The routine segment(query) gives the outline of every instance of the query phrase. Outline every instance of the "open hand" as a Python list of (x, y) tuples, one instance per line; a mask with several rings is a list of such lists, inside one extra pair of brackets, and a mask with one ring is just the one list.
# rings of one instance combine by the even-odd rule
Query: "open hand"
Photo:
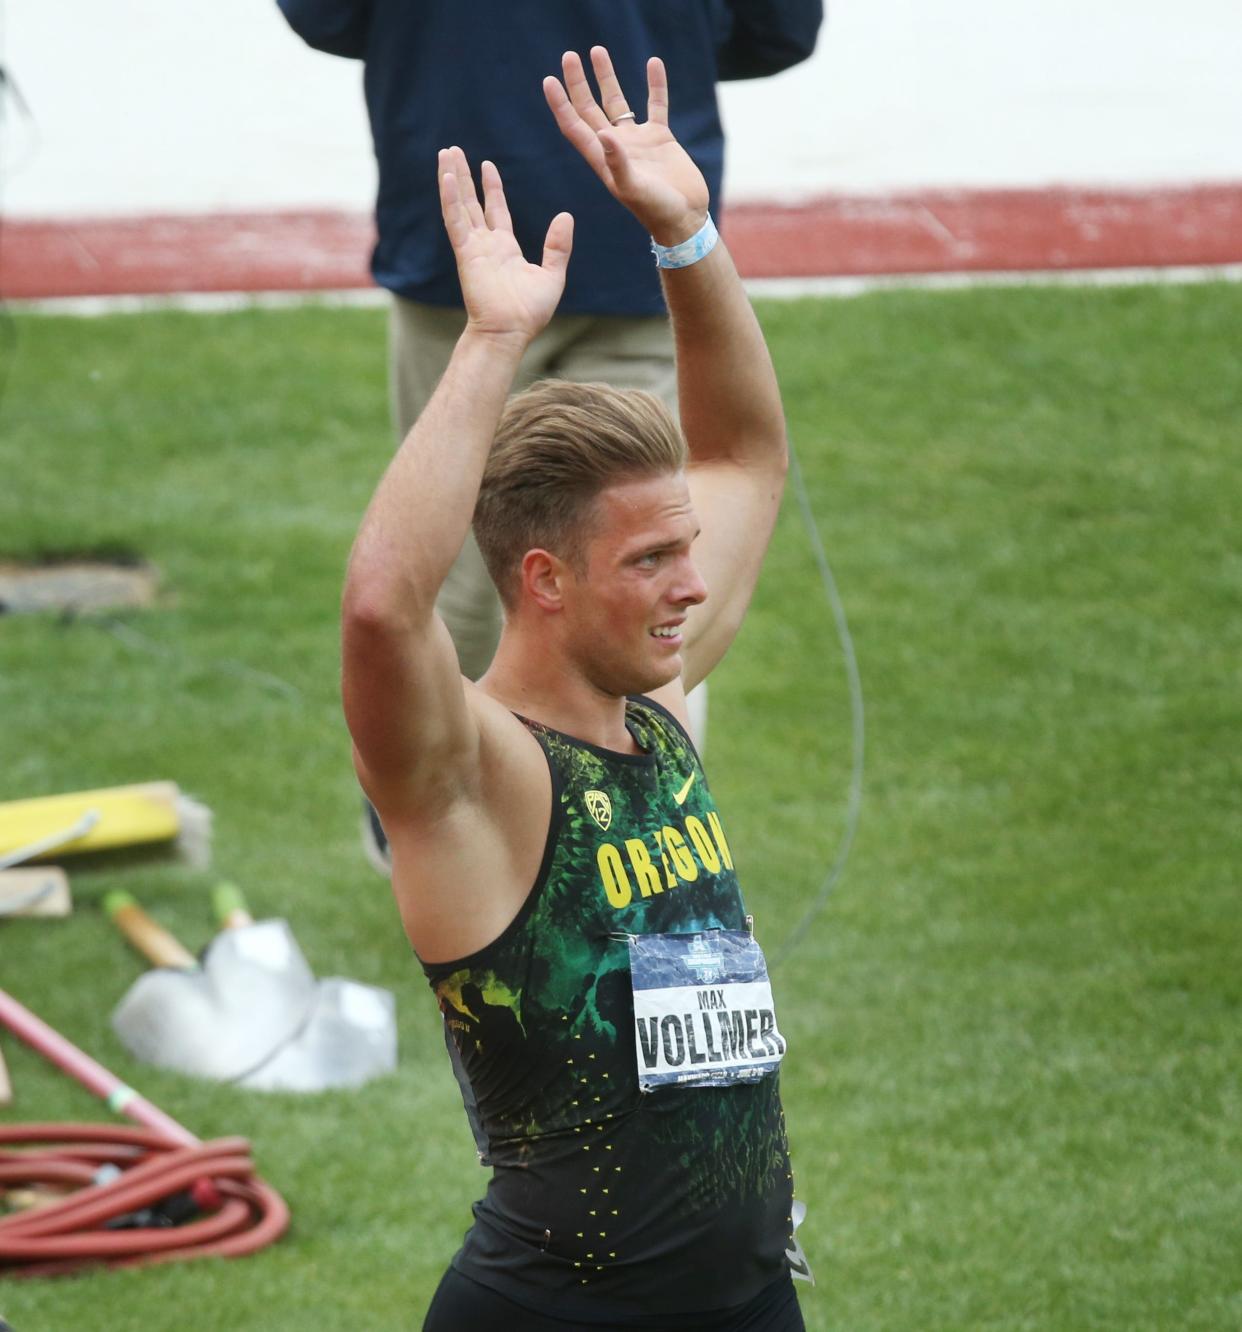
[(552, 220), (547, 233), (541, 264), (527, 263), (515, 238), (499, 172), (493, 163), (484, 160), (481, 169), (484, 203), (480, 205), (464, 152), (458, 147), (439, 150), (438, 171), (443, 221), (456, 258), (469, 326), (477, 332), (530, 340), (548, 323), (560, 300), (572, 245), (573, 218), (563, 211)]
[(647, 63), (648, 97), (646, 121), (639, 123), (623, 93), (606, 48), (593, 46), (589, 55), (600, 91), (600, 101), (595, 100), (580, 57), (572, 51), (564, 54), (562, 64), (564, 83), (551, 76), (543, 81), (545, 97), (563, 135), (576, 147), (613, 195), (632, 212), (660, 244), (673, 245), (688, 239), (704, 224), (710, 196), (702, 174), (668, 128), (668, 78), (662, 61), (654, 56)]

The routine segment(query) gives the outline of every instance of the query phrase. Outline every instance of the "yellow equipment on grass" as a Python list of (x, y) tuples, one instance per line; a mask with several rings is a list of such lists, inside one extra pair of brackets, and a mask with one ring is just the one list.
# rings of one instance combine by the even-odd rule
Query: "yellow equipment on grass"
[(210, 810), (183, 794), (173, 781), (159, 781), (58, 795), (0, 802), (0, 861), (24, 850), (23, 859), (36, 859), (44, 855), (61, 856), (166, 842), (182, 843), (179, 848), (195, 860), (202, 860), (210, 829)]

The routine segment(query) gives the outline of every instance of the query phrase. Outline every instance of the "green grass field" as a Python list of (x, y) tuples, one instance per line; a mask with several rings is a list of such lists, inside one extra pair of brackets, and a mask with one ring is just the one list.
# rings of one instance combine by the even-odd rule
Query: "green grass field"
[[(1242, 1328), (1242, 895), (1239, 891), (1242, 614), (1242, 285), (1178, 287), (900, 292), (762, 306), (801, 460), (854, 631), (866, 695), (868, 760), (862, 820), (844, 879), (776, 978), (790, 1045), (783, 1079), (808, 1252), (820, 1284), (801, 1293), (811, 1332)], [(385, 888), (357, 851), (357, 799), (337, 700), (337, 601), (354, 527), (388, 455), (382, 313), (311, 308), (205, 316), (171, 312), (91, 320), (23, 315), (0, 417), (0, 557), (89, 550), (141, 553), (162, 572), (161, 604), (111, 620), (0, 617), (0, 799), (168, 776), (216, 811), (213, 872), (157, 863), (77, 874), (71, 920), (0, 922), (1, 984), (202, 1136), (244, 1134), (294, 1212), (289, 1236), (254, 1259), (0, 1286), (0, 1308), (18, 1332), (162, 1329), (359, 1332), (413, 1329), (483, 1187), (428, 996)], [(104, 890), (124, 885), (197, 948), (210, 934), (206, 893), (218, 873), (238, 880), (259, 913), (288, 916), (315, 968), (389, 986), (399, 995), (401, 1070), (359, 1093), (264, 1097), (159, 1073), (125, 1056), (108, 1015), (141, 966), (97, 910)], [(714, 681), (709, 761), (762, 941), (773, 951), (815, 892), (840, 837), (850, 770), (850, 714), (841, 654), (796, 506), (788, 501), (748, 627)], [(85, 1093), (6, 1037), (18, 1119), (107, 1118)]]

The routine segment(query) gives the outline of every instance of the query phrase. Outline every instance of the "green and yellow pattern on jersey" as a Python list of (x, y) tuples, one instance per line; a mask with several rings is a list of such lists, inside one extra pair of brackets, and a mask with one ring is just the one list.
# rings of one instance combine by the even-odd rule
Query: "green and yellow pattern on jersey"
[(437, 996), (481, 1152), (495, 1172), (456, 1263), (463, 1272), (516, 1297), (538, 1289), (556, 1293), (567, 1315), (593, 1321), (651, 1311), (698, 1311), (743, 1303), (783, 1274), (793, 1193), (777, 1077), (730, 1087), (638, 1091), (627, 935), (745, 929), (746, 915), (724, 822), (711, 797), (697, 754), (679, 723), (648, 699), (627, 702), (627, 726), (641, 753), (607, 751), (527, 721), (548, 758), (554, 806), (543, 863), (523, 910), (498, 940), (469, 958), (426, 969)]

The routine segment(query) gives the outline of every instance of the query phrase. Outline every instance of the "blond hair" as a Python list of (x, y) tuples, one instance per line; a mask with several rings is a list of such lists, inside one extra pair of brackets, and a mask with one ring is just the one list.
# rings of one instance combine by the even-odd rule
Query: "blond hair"
[(515, 604), (521, 560), (529, 549), (544, 548), (582, 571), (594, 501), (605, 488), (618, 482), (680, 471), (687, 463), (687, 447), (678, 425), (662, 402), (647, 392), (545, 379), (510, 400), (504, 411), (487, 461), (474, 514), (474, 533), (490, 574), (506, 606)]

